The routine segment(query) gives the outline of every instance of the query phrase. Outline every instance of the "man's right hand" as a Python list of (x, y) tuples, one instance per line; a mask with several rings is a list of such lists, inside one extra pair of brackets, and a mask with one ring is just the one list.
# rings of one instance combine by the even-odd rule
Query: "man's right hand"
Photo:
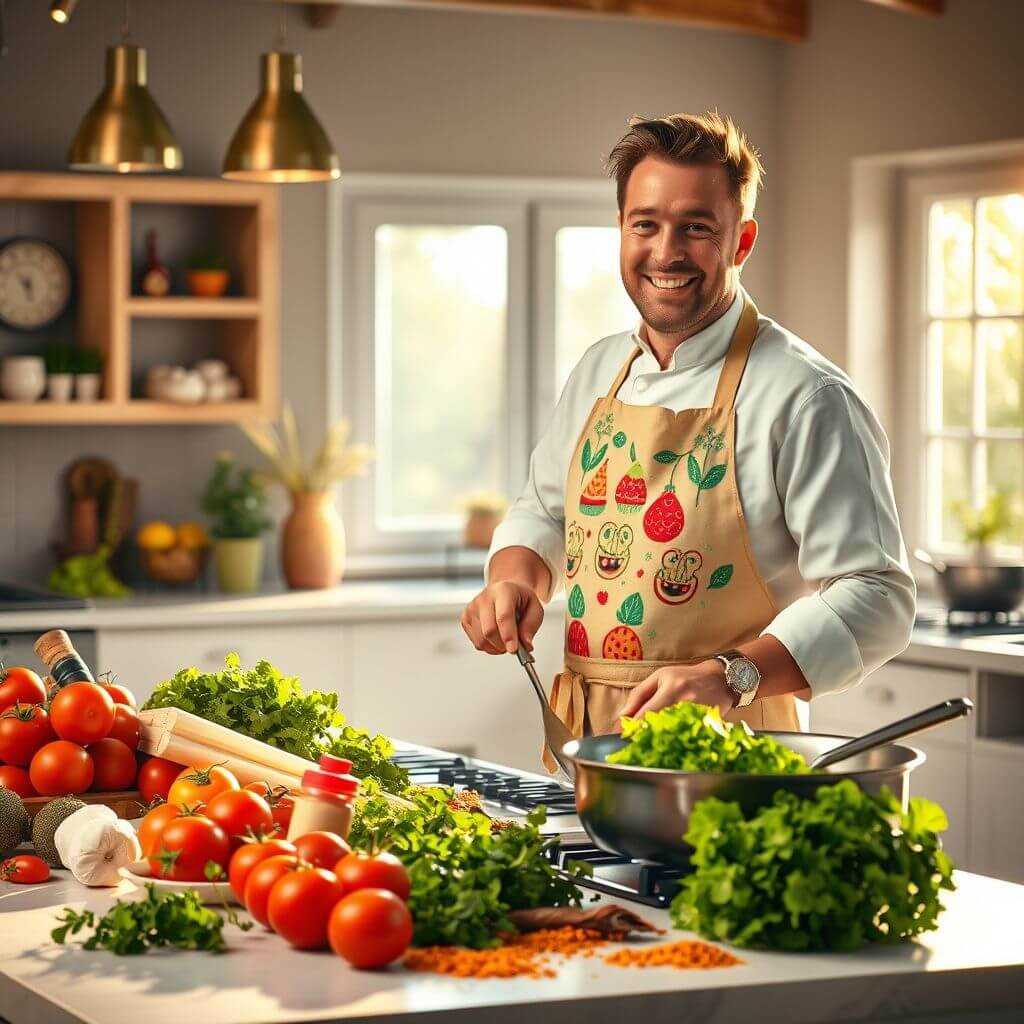
[(528, 651), (533, 649), (533, 639), (543, 620), (544, 608), (535, 590), (520, 582), (505, 580), (489, 584), (468, 604), (462, 615), (461, 625), (475, 648), (489, 654), (515, 653), (520, 640)]

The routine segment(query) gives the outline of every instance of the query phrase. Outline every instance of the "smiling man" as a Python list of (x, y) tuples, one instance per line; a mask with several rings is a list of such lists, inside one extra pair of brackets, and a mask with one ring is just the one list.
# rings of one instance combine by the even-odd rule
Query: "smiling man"
[(903, 650), (909, 640), (916, 594), (903, 546), (889, 473), (889, 444), (877, 420), (845, 374), (804, 341), (759, 312), (739, 280), (759, 236), (754, 211), (762, 170), (758, 155), (731, 119), (680, 114), (656, 120), (634, 119), (608, 159), (617, 184), (621, 278), (642, 319), (635, 330), (598, 340), (576, 366), (554, 411), (551, 426), (533, 453), (528, 484), (494, 537), (484, 588), (463, 612), (462, 625), (476, 649), (493, 654), (514, 652), (519, 641), (531, 647), (547, 601), (563, 580), (568, 592), (564, 670), (554, 680), (550, 703), (575, 734), (616, 732), (621, 714), (639, 715), (685, 699), (718, 706), (729, 720), (743, 719), (756, 728), (799, 729), (796, 701), (842, 691)]

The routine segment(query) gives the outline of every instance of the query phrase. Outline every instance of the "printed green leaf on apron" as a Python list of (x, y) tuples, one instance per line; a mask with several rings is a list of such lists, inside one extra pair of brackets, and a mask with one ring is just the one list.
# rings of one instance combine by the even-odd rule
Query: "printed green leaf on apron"
[(618, 448), (622, 448), (625, 444), (627, 440), (627, 436), (624, 431), (619, 431), (614, 436), (612, 440), (615, 447)]
[(643, 660), (643, 651), (640, 638), (633, 628), (642, 624), (644, 615), (644, 605), (640, 593), (633, 593), (626, 597), (617, 611), (616, 618), (622, 625), (613, 628), (606, 634), (602, 646), (602, 655), (605, 659), (616, 660)]
[(634, 514), (639, 512), (646, 503), (647, 499), (647, 488), (646, 483), (641, 465), (637, 458), (635, 444), (630, 444), (630, 450), (631, 466), (627, 473), (623, 476), (616, 487), (615, 498), (619, 512), (625, 514)]
[(712, 573), (709, 579), (708, 586), (709, 589), (719, 589), (726, 586), (730, 581), (733, 575), (734, 567), (732, 564), (725, 564), (716, 568)]
[(714, 427), (709, 425), (699, 433), (694, 443), (694, 451), (704, 451), (703, 463), (699, 462), (691, 452), (688, 459), (688, 475), (697, 488), (695, 506), (699, 504), (701, 492), (715, 488), (726, 476), (726, 463), (713, 464), (709, 469), (707, 464), (711, 455), (723, 451), (725, 447), (725, 432), (716, 431)]
[(589, 639), (585, 627), (580, 620), (585, 613), (585, 601), (580, 585), (575, 585), (572, 589), (568, 601), (568, 609), (571, 620), (568, 629), (566, 644), (568, 652), (583, 657), (589, 657)]

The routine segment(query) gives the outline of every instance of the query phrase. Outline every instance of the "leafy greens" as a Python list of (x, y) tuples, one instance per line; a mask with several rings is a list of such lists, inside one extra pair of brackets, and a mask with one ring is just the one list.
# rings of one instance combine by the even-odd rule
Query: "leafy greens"
[(143, 707), (147, 708), (175, 707), (315, 762), (325, 752), (352, 760), (354, 775), (375, 778), (385, 790), (399, 794), (409, 786), (407, 773), (388, 759), (394, 750), (389, 740), (349, 726), (338, 708), (338, 694), (321, 691), (304, 692), (296, 677), (285, 677), (268, 661), (261, 661), (251, 670), (242, 670), (237, 653), (226, 656), (224, 671), (205, 673), (194, 667), (182, 669), (173, 678), (158, 685)]
[(894, 943), (936, 928), (941, 910), (940, 890), (953, 890), (951, 859), (941, 848), (937, 834), (948, 826), (943, 809), (925, 799), (911, 799), (907, 814), (887, 789), (878, 797), (863, 792), (850, 779), (818, 789), (814, 799), (802, 799), (789, 791), (777, 790), (771, 805), (746, 816), (738, 804), (707, 797), (695, 806), (685, 838), (695, 849), (690, 861), (695, 870), (685, 877), (670, 909), (675, 926), (739, 946), (757, 946), (785, 950), (853, 950), (869, 943)]

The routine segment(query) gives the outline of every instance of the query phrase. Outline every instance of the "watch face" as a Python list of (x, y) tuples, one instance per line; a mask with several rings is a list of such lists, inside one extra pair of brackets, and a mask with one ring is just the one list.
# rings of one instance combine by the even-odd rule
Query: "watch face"
[(67, 306), (70, 297), (71, 281), (67, 263), (58, 251), (43, 241), (20, 239), (9, 243), (0, 250), (0, 321), (16, 329), (32, 330), (46, 326), (58, 318)]
[(730, 664), (729, 671), (730, 683), (735, 690), (740, 693), (748, 693), (755, 689), (761, 677), (756, 667), (751, 661), (744, 659), (738, 659)]

